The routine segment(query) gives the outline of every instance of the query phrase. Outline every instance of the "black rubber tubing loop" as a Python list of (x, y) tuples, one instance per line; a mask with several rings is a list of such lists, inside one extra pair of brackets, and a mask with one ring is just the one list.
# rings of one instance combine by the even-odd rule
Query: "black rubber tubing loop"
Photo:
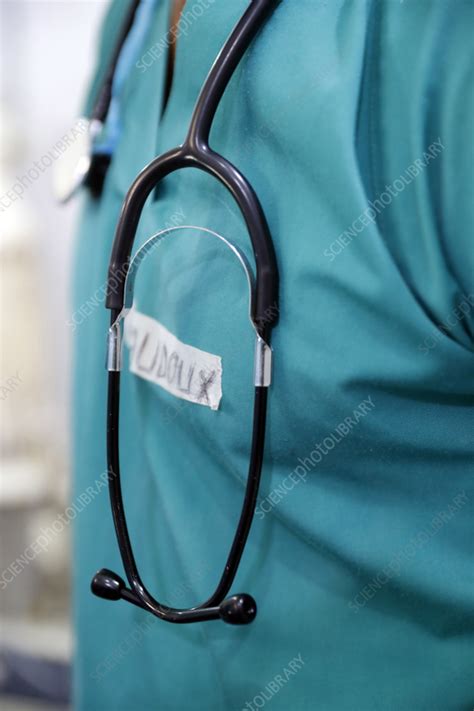
[[(254, 191), (243, 175), (229, 162), (210, 148), (208, 142), (213, 119), (228, 82), (249, 45), (269, 14), (280, 0), (253, 0), (235, 27), (212, 67), (197, 101), (186, 140), (183, 144), (151, 162), (139, 175), (132, 185), (124, 201), (115, 237), (109, 268), (106, 307), (112, 310), (111, 323), (115, 321), (123, 307), (126, 275), (137, 228), (143, 207), (150, 193), (163, 178), (181, 168), (194, 167), (211, 174), (226, 186), (236, 201), (244, 217), (251, 240), (256, 266), (256, 288), (255, 311), (252, 315), (261, 336), (269, 343), (271, 330), (278, 318), (278, 270), (272, 240), (262, 208)], [(126, 521), (120, 479), (119, 448), (119, 416), (120, 372), (110, 372), (108, 386), (107, 443), (109, 490), (115, 528), (123, 564), (132, 590), (127, 590), (120, 578), (112, 573), (112, 587), (119, 586), (120, 592), (113, 590), (110, 599), (123, 598), (168, 622), (183, 623), (225, 618), (218, 606), (222, 604), (234, 580), (250, 530), (258, 494), (263, 459), (267, 400), (267, 387), (255, 387), (251, 450), (245, 495), (236, 531), (222, 576), (213, 594), (204, 604), (188, 609), (176, 609), (161, 604), (148, 592), (139, 575), (132, 549)], [(91, 585), (95, 593), (108, 596), (97, 592), (99, 572)], [(256, 613), (255, 607), (245, 622), (251, 621)], [(242, 595), (247, 599), (254, 603), (250, 596)]]

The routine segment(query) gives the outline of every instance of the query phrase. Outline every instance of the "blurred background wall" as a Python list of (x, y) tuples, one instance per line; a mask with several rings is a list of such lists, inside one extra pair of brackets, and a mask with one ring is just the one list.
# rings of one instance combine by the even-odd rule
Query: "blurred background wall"
[(69, 294), (76, 217), (80, 205), (77, 200), (61, 208), (55, 204), (51, 188), (54, 165), (34, 167), (75, 124), (94, 63), (99, 24), (107, 6), (107, 0), (0, 0), (0, 339), (0, 605), (0, 630), (2, 650), (0, 661), (0, 703), (2, 710), (47, 708), (46, 703), (65, 703), (68, 692), (68, 668), (73, 648), (69, 614), (70, 527), (66, 526), (40, 546), (41, 535), (67, 506), (70, 483), (69, 449), (71, 340), (73, 335), (67, 322), (71, 314)]

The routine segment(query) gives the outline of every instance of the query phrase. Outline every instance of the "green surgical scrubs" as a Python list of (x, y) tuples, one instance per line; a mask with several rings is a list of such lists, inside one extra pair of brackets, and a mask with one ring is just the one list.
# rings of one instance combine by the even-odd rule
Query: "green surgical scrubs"
[[(474, 706), (473, 433), (474, 429), (473, 62), (473, 2), (461, 0), (283, 0), (250, 47), (226, 90), (211, 133), (211, 145), (245, 173), (260, 198), (273, 236), (281, 277), (280, 315), (273, 339), (273, 379), (270, 391), (266, 446), (259, 505), (233, 590), (252, 593), (259, 607), (254, 624), (235, 628), (216, 621), (186, 626), (165, 623), (126, 602), (107, 602), (90, 594), (90, 578), (103, 566), (124, 574), (116, 543), (105, 481), (105, 338), (109, 322), (102, 292), (116, 224), (128, 186), (150, 159), (183, 141), (198, 92), (223, 42), (247, 5), (247, 0), (187, 0), (188, 24), (179, 37), (170, 99), (164, 107), (169, 2), (158, 2), (121, 94), (121, 133), (100, 200), (85, 196), (76, 250), (72, 318), (75, 334), (74, 498), (89, 499), (75, 522), (74, 592), (77, 639), (74, 694), (77, 711), (219, 711), (267, 708), (284, 711), (469, 711)], [(246, 283), (236, 258), (220, 242), (182, 231), (171, 235), (142, 264), (136, 286), (136, 309), (165, 326), (181, 342), (222, 357), (222, 399), (218, 410), (177, 398), (157, 384), (130, 372), (126, 348), (122, 382), (121, 449), (125, 503), (138, 564), (146, 585), (162, 602), (183, 608), (204, 601), (218, 583), (238, 519), (247, 473), (252, 421), (254, 336), (249, 323)], [(248, 235), (232, 197), (210, 176), (189, 169), (170, 176), (147, 201), (134, 246), (166, 226), (185, 224), (215, 229), (252, 258)], [(106, 16), (94, 86), (98, 84), (128, 3), (115, 1)]]

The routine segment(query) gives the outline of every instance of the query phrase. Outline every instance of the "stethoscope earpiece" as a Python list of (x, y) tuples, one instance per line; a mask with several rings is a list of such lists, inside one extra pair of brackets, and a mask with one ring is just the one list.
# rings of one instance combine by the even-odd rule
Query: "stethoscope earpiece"
[(228, 624), (239, 625), (249, 624), (255, 619), (257, 612), (257, 606), (253, 597), (245, 593), (240, 594), (236, 594), (229, 598), (223, 601), (219, 607), (221, 619)]
[(126, 583), (119, 575), (108, 569), (104, 568), (96, 573), (91, 583), (91, 590), (93, 594), (104, 599), (115, 601), (122, 599), (122, 593), (126, 587)]

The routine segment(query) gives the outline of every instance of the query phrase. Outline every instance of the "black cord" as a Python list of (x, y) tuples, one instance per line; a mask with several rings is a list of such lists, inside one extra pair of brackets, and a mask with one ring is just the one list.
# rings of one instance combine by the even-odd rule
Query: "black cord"
[(113, 81), (118, 61), (124, 44), (133, 25), (137, 9), (141, 0), (132, 0), (123, 19), (117, 39), (97, 96), (91, 115), (91, 120), (99, 120), (102, 124), (105, 120), (111, 103)]

